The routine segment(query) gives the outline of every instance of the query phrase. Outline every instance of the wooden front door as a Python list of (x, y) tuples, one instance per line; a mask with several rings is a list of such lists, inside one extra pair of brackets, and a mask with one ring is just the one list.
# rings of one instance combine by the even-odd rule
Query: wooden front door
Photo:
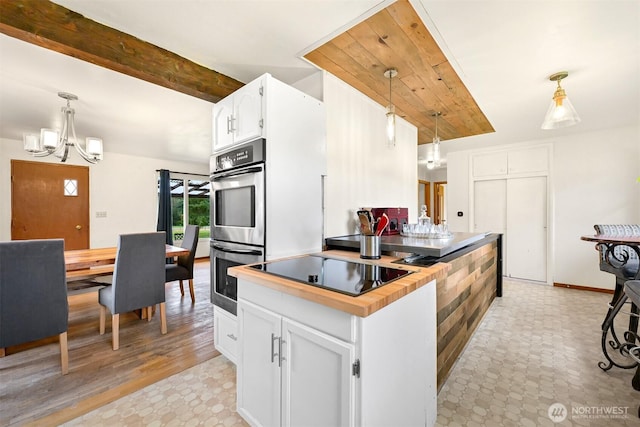
[(14, 160), (11, 160), (11, 197), (12, 209), (11, 240), (61, 238), (65, 239), (65, 250), (84, 249), (89, 248), (89, 168), (82, 166)]

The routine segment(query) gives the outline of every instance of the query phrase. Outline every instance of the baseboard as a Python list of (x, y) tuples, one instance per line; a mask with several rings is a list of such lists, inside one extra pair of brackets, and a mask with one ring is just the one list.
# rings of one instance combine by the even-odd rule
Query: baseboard
[(576, 290), (580, 290), (596, 292), (602, 293), (613, 294), (614, 290), (610, 289), (596, 288), (592, 287), (575, 285), (569, 284), (558, 283), (554, 282), (553, 286), (556, 287), (567, 288)]

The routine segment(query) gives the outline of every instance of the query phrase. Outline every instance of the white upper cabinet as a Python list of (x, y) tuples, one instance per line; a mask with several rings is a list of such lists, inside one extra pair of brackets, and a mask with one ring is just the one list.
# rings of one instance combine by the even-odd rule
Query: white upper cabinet
[(503, 175), (507, 173), (507, 152), (495, 152), (493, 153), (486, 153), (475, 155), (473, 157), (473, 177), (483, 177), (488, 176)]
[(263, 136), (264, 86), (264, 75), (239, 89), (214, 105), (213, 112), (213, 152), (227, 147)]
[(509, 151), (508, 156), (508, 174), (523, 173), (528, 173), (545, 172), (549, 170), (548, 149), (546, 146), (540, 146), (538, 147), (534, 147)]
[(475, 179), (479, 178), (481, 179), (501, 177), (505, 177), (509, 175), (515, 175), (546, 174), (549, 170), (549, 146), (534, 146), (536, 147), (521, 148), (499, 151), (483, 153), (479, 153), (472, 155), (472, 175)]

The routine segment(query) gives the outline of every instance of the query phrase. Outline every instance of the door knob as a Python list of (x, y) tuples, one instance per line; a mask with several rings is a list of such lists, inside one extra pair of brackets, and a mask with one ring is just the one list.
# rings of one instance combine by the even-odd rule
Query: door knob
[(77, 225), (74, 227), (78, 230), (81, 230), (82, 228), (82, 226), (81, 225)]

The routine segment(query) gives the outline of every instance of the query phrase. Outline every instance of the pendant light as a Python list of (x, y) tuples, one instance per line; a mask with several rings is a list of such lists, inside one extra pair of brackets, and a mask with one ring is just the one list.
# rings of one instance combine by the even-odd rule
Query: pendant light
[(549, 81), (557, 81), (557, 87), (543, 122), (541, 128), (546, 130), (555, 129), (571, 126), (580, 122), (581, 120), (566, 94), (565, 90), (560, 86), (560, 81), (568, 76), (568, 72), (564, 71), (553, 74), (549, 77)]
[(90, 163), (95, 164), (103, 158), (103, 148), (102, 139), (93, 137), (87, 137), (85, 143), (85, 148), (81, 145), (76, 136), (75, 130), (74, 119), (75, 110), (70, 105), (70, 101), (78, 100), (77, 96), (73, 94), (59, 91), (58, 96), (66, 100), (66, 107), (62, 107), (61, 110), (63, 117), (63, 124), (61, 132), (56, 129), (41, 129), (40, 135), (32, 134), (24, 134), (24, 150), (37, 157), (43, 157), (53, 154), (61, 159), (62, 163), (66, 161), (69, 155), (69, 147), (73, 145), (83, 159)]
[(396, 134), (395, 129), (395, 107), (392, 103), (391, 96), (391, 82), (394, 77), (397, 76), (397, 68), (389, 68), (384, 72), (384, 76), (389, 79), (389, 106), (387, 107), (386, 118), (387, 144), (389, 148), (395, 147), (395, 138)]
[(432, 141), (433, 147), (433, 161), (431, 169), (435, 167), (439, 167), (441, 165), (440, 148), (440, 139), (438, 136), (438, 117), (441, 116), (441, 112), (437, 112), (431, 115), (435, 117), (435, 135)]

